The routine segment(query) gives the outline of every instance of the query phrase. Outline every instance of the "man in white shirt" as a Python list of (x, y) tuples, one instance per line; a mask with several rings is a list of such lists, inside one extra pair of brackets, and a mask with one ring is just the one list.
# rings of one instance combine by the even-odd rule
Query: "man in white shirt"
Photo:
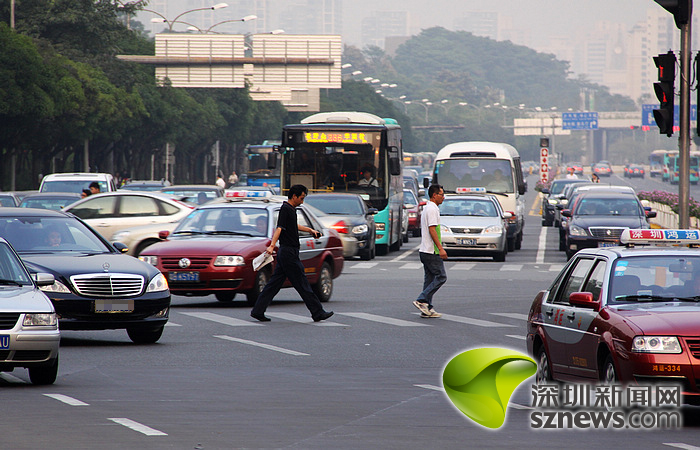
[(217, 179), (215, 183), (218, 187), (225, 188), (226, 186), (226, 184), (222, 177), (220, 175), (216, 177), (218, 178)]
[(424, 208), (421, 217), (421, 244), (419, 248), (419, 256), (424, 268), (424, 276), (423, 291), (413, 303), (421, 312), (421, 318), (437, 318), (442, 316), (433, 309), (432, 300), (433, 296), (437, 291), (447, 280), (444, 262), (448, 258), (445, 250), (442, 246), (440, 231), (440, 212), (438, 206), (444, 201), (444, 188), (440, 185), (434, 184), (429, 187), (428, 193), (430, 200)]
[(569, 168), (568, 170), (568, 174), (566, 175), (566, 179), (576, 179), (580, 178), (575, 174), (575, 172), (573, 168)]

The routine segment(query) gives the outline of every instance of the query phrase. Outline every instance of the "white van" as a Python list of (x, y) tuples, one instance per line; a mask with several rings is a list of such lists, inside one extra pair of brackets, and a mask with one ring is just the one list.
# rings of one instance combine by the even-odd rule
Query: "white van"
[(497, 197), (504, 211), (510, 212), (513, 216), (508, 219), (508, 228), (507, 239), (509, 251), (521, 248), (526, 210), (524, 199), (526, 188), (522, 172), (519, 154), (513, 146), (504, 143), (484, 142), (460, 142), (450, 144), (441, 149), (436, 156), (433, 175), (433, 182), (442, 185), (446, 194), (463, 192), (463, 188), (483, 188)]
[(42, 192), (71, 192), (80, 193), (84, 189), (89, 189), (89, 185), (93, 182), (97, 182), (100, 186), (100, 192), (109, 192), (116, 191), (115, 183), (112, 175), (108, 173), (54, 173), (43, 177), (39, 190)]

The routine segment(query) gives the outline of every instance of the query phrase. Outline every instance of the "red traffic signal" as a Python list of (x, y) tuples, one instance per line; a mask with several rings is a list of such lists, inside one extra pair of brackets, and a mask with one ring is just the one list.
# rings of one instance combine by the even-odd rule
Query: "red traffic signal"
[(661, 134), (665, 134), (670, 137), (673, 135), (674, 111), (674, 87), (676, 63), (676, 56), (671, 50), (670, 52), (653, 57), (654, 62), (658, 69), (658, 76), (659, 82), (654, 84), (654, 91), (660, 103), (659, 109), (653, 110), (653, 115)]

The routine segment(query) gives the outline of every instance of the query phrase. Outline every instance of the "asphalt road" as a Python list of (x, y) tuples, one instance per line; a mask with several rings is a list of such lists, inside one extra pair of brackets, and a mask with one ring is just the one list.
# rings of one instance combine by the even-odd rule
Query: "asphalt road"
[(441, 374), (446, 363), (455, 355), (471, 348), (504, 347), (525, 353), (525, 318), (534, 296), (549, 285), (567, 260), (557, 249), (556, 228), (541, 228), (535, 191), (526, 194), (530, 211), (522, 250), (510, 253), (503, 264), (480, 258), (453, 258), (447, 263), (448, 281), (435, 297), (435, 309), (445, 315), (440, 319), (421, 319), (412, 304), (422, 285), (422, 268), (417, 256), (418, 238), (413, 238), (400, 251), (368, 261), (348, 260), (327, 307), (336, 313), (328, 322), (314, 323), (294, 290), (283, 290), (267, 312), (273, 322), (259, 323), (249, 318), (250, 309), (241, 301), (223, 305), (211, 296), (200, 298), (174, 297), (170, 322), (157, 345), (133, 345), (123, 331), (62, 332), (59, 378), (53, 386), (32, 386), (24, 369), (0, 375), (0, 395), (3, 407), (1, 449), (54, 449), (211, 449), (254, 448), (347, 449), (468, 448), (696, 448), (700, 408), (684, 408), (685, 428), (671, 431), (607, 430), (533, 430), (530, 422), (531, 380), (523, 382), (513, 395), (504, 426), (494, 432), (475, 424), (454, 408), (442, 390)]

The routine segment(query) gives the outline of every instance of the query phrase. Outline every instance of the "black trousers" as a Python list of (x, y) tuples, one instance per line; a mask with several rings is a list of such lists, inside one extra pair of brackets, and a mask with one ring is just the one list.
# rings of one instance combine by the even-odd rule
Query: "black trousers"
[(280, 246), (277, 253), (277, 264), (272, 276), (260, 294), (250, 314), (259, 315), (263, 315), (272, 300), (282, 287), (286, 279), (289, 279), (292, 285), (302, 298), (313, 318), (317, 317), (323, 312), (323, 308), (318, 298), (313, 291), (305, 275), (304, 267), (299, 257), (299, 249), (287, 246)]

